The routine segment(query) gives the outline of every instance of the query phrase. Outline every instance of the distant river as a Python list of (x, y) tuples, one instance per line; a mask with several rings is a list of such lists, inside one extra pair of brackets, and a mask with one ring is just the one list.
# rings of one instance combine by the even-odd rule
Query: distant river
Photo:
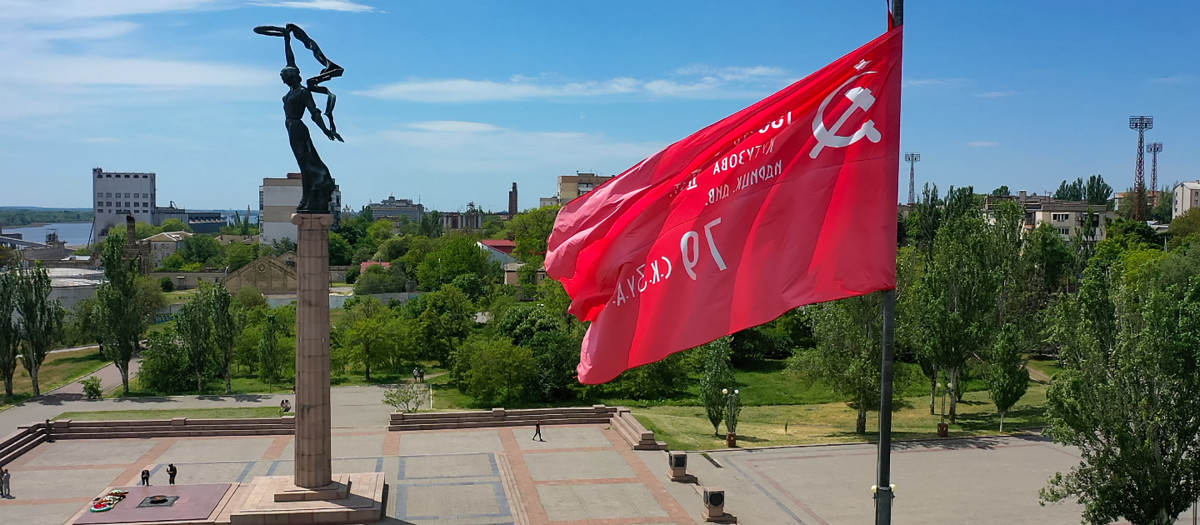
[(3, 227), (3, 233), (20, 233), (25, 241), (44, 242), (46, 234), (52, 230), (56, 230), (60, 240), (71, 246), (85, 246), (89, 241), (92, 223), (87, 221), (86, 223), (53, 223), (42, 226), (30, 227)]

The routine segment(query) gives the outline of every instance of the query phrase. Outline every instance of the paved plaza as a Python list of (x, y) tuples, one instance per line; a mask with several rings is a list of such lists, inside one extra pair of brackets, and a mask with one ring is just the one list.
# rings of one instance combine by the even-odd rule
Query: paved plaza
[[(669, 482), (666, 454), (660, 451), (633, 451), (615, 431), (604, 425), (544, 426), (544, 442), (532, 441), (533, 428), (522, 427), (408, 432), (386, 432), (388, 408), (380, 403), (382, 388), (370, 387), (333, 388), (333, 472), (384, 472), (388, 485), (385, 508), (389, 523), (484, 525), (499, 524), (585, 524), (702, 523), (701, 497), (695, 485)], [(14, 499), (0, 500), (0, 524), (60, 525), (107, 486), (135, 485), (144, 467), (152, 471), (152, 484), (166, 484), (166, 464), (177, 464), (180, 485), (249, 482), (256, 476), (292, 474), (293, 436), (265, 436), (249, 438), (169, 438), (59, 441), (42, 445), (11, 464)], [(1078, 462), (1078, 453), (1037, 435), (895, 443), (892, 480), (896, 485), (895, 524), (1006, 524), (1079, 523), (1080, 508), (1072, 503), (1039, 507), (1036, 492), (1055, 471), (1065, 471)], [(868, 488), (875, 482), (875, 447), (859, 444), (758, 449), (737, 449), (688, 454), (688, 469), (704, 485), (726, 490), (726, 510), (747, 524), (872, 524), (874, 508)], [(0, 432), (65, 411), (208, 406), (277, 405), (282, 396), (215, 396), (128, 400), (30, 402), (0, 413)], [(1192, 523), (1192, 513), (1186, 513), (1178, 523)]]

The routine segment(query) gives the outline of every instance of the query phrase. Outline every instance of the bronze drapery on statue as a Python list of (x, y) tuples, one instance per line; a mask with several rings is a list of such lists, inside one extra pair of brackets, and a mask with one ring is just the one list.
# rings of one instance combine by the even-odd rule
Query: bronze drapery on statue
[[(335, 183), (327, 167), (318, 154), (308, 129), (303, 120), (306, 109), (312, 120), (329, 140), (344, 141), (338, 133), (332, 116), (337, 97), (321, 83), (343, 75), (344, 69), (328, 59), (313, 40), (299, 27), (294, 24), (283, 26), (260, 26), (253, 28), (256, 33), (269, 36), (279, 36), (284, 37), (286, 65), (280, 72), (281, 80), (292, 89), (283, 97), (285, 122), (290, 144), (302, 177), (302, 197), (296, 211), (300, 213), (331, 213), (330, 205)], [(321, 73), (301, 83), (301, 75), (291, 48), (291, 41), (293, 37), (300, 41), (323, 67)], [(313, 91), (327, 96), (325, 116), (328, 120), (328, 127), (312, 96)]]

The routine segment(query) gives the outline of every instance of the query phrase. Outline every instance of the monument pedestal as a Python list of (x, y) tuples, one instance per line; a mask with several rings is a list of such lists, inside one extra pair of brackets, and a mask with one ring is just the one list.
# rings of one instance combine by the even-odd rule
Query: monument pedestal
[(240, 489), (248, 492), (240, 510), (230, 513), (230, 524), (236, 525), (369, 523), (383, 519), (384, 477), (382, 473), (331, 474), (330, 331), (328, 238), (333, 216), (329, 214), (296, 213), (292, 217), (292, 223), (298, 226), (297, 255), (297, 332), (295, 407), (294, 476), (258, 477)]
[(335, 474), (335, 482), (326, 487), (312, 489), (295, 485), (292, 476), (255, 477), (253, 481), (240, 489), (250, 491), (240, 509), (231, 513), (228, 520), (231, 525), (317, 524), (351, 524), (376, 522), (383, 518), (384, 473)]

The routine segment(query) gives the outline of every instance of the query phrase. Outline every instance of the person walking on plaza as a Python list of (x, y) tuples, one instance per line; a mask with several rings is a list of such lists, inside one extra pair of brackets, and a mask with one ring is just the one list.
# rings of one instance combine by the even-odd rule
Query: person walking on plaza
[(167, 473), (169, 477), (169, 484), (174, 486), (175, 482), (175, 478), (177, 473), (177, 468), (173, 464), (169, 464), (167, 469)]
[(541, 435), (541, 423), (539, 419), (535, 424), (535, 432), (532, 440), (540, 441), (544, 441)]
[(141, 473), (141, 486), (150, 486), (150, 472), (148, 469), (144, 469)]
[(3, 469), (0, 473), (0, 497), (8, 498), (12, 498), (10, 482), (11, 475), (8, 469)]

